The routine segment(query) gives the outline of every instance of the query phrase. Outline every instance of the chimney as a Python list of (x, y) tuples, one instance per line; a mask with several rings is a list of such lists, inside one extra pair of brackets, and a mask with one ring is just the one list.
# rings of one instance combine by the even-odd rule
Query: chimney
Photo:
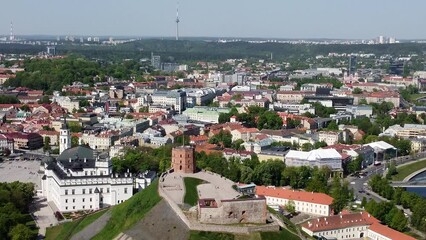
[(70, 164), (72, 161), (70, 157), (69, 160)]

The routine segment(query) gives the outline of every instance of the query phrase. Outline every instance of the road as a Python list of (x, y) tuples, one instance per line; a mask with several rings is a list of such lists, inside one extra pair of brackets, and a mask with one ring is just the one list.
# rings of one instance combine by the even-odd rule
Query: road
[[(361, 172), (365, 173), (365, 176), (359, 178), (357, 177), (348, 177), (347, 179), (350, 183), (350, 187), (352, 188), (357, 199), (362, 200), (364, 196), (369, 200), (373, 199), (377, 202), (388, 201), (371, 191), (368, 185), (368, 182), (371, 176), (378, 174), (379, 175), (384, 175), (386, 169), (385, 164), (382, 164), (378, 166), (369, 166)], [(391, 159), (391, 161), (394, 161), (397, 166), (405, 164), (416, 161), (421, 159), (426, 158), (426, 152), (421, 152), (414, 155), (407, 156), (403, 156)], [(408, 210), (404, 210), (409, 216), (412, 213)]]

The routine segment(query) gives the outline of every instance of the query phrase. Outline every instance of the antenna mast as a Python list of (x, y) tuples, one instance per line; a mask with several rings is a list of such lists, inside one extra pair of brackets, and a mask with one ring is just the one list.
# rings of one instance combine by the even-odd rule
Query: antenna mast
[(10, 27), (10, 35), (9, 39), (12, 43), (15, 39), (13, 29), (13, 23), (11, 20)]
[(177, 2), (177, 6), (176, 17), (176, 39), (178, 42), (179, 38), (179, 21), (180, 23), (179, 14), (179, 2)]

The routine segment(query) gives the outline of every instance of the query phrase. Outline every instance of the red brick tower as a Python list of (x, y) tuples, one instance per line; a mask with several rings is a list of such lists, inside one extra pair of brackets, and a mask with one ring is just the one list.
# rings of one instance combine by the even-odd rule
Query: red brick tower
[(189, 173), (195, 173), (196, 169), (196, 166), (194, 156), (194, 148), (193, 148), (189, 146), (180, 146), (182, 147), (177, 147), (173, 148), (172, 153), (172, 166), (174, 170), (174, 172)]

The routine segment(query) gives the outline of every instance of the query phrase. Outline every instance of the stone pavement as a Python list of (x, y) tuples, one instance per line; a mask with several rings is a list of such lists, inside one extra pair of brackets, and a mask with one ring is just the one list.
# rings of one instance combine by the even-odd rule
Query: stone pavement
[(164, 181), (160, 183), (163, 189), (167, 194), (175, 203), (179, 205), (183, 204), (183, 200), (185, 193), (185, 188), (183, 180), (184, 177), (188, 177), (197, 178), (206, 181), (207, 183), (198, 185), (197, 187), (199, 198), (213, 198), (217, 200), (232, 199), (237, 198), (240, 194), (231, 187), (235, 184), (230, 180), (217, 174), (209, 172), (202, 171), (194, 174), (172, 173), (164, 176)]
[(32, 205), (30, 208), (31, 212), (33, 212), (33, 216), (36, 223), (39, 228), (39, 238), (41, 238), (45, 236), (47, 227), (53, 226), (58, 224), (58, 222), (54, 215), (54, 213), (52, 209), (47, 202), (45, 198), (37, 196), (38, 197), (35, 197)]

